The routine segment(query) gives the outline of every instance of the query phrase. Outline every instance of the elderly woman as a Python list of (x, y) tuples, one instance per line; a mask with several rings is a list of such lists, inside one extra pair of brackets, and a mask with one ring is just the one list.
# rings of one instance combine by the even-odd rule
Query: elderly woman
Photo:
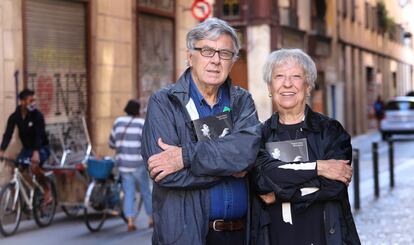
[(339, 122), (313, 111), (306, 103), (316, 79), (317, 73), (315, 64), (308, 55), (298, 49), (283, 49), (274, 52), (269, 55), (264, 68), (264, 79), (268, 85), (269, 95), (276, 107), (276, 112), (264, 123), (262, 133), (262, 145), (259, 154), (254, 174), (257, 191), (261, 196), (262, 202), (259, 208), (253, 209), (253, 217), (256, 217), (252, 236), (255, 244), (265, 244), (268, 240), (272, 245), (281, 244), (360, 244), (350, 208), (347, 191), (347, 187), (352, 175), (349, 171), (344, 171), (339, 177), (325, 174), (326, 169), (342, 164), (349, 164), (352, 153), (350, 137)]

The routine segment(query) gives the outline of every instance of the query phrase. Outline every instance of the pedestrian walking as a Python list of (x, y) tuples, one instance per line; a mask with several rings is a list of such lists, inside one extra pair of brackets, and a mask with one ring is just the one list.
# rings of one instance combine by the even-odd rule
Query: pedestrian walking
[(136, 192), (136, 187), (139, 186), (141, 198), (143, 199), (146, 212), (149, 217), (148, 224), (151, 228), (153, 224), (152, 213), (152, 201), (149, 178), (145, 163), (141, 154), (141, 148), (142, 130), (144, 123), (144, 119), (139, 118), (140, 112), (140, 104), (138, 100), (133, 99), (129, 100), (124, 110), (127, 115), (119, 117), (115, 120), (109, 139), (109, 146), (116, 150), (116, 162), (119, 169), (122, 180), (122, 186), (125, 197), (124, 195), (123, 211), (128, 220), (128, 231), (132, 231), (136, 230), (134, 217), (136, 216), (134, 207), (136, 207), (136, 202), (135, 198)]
[(373, 105), (373, 109), (374, 109), (375, 116), (377, 123), (377, 128), (380, 129), (382, 118), (383, 120), (384, 116), (385, 105), (380, 95), (379, 94), (376, 100)]

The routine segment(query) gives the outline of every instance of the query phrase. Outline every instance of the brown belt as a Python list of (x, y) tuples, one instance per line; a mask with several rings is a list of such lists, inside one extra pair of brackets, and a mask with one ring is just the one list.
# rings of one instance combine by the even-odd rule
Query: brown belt
[(244, 220), (225, 221), (221, 219), (217, 219), (219, 220), (209, 221), (209, 229), (211, 229), (215, 231), (235, 231), (242, 230), (244, 227)]

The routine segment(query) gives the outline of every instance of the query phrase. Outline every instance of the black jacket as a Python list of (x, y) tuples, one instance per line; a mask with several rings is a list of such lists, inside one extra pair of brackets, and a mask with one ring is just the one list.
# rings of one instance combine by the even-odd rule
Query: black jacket
[(20, 105), (18, 106), (14, 112), (8, 118), (6, 130), (3, 136), (3, 140), (1, 144), (1, 150), (7, 149), (13, 134), (15, 126), (17, 125), (19, 133), (19, 137), (21, 141), (24, 148), (32, 150), (38, 150), (42, 147), (48, 145), (48, 141), (45, 129), (45, 121), (43, 115), (39, 110), (29, 111), (25, 119), (22, 118)]
[[(276, 133), (278, 123), (278, 114), (276, 113), (264, 123), (262, 131), (262, 144), (257, 161), (254, 173), (254, 187), (259, 194), (262, 194), (274, 191), (278, 200), (293, 202), (294, 211), (304, 211), (315, 202), (324, 202), (324, 208), (325, 236), (328, 245), (347, 244), (351, 245), (360, 244), (360, 242), (354, 222), (350, 207), (346, 185), (340, 182), (327, 179), (323, 177), (317, 177), (315, 172), (305, 172), (298, 171), (294, 174), (290, 175), (292, 178), (282, 175), (278, 170), (277, 166), (285, 163), (273, 159), (267, 152), (264, 146), (265, 142), (272, 142), (277, 140)], [(349, 135), (343, 128), (340, 123), (321, 114), (314, 112), (308, 107), (306, 107), (304, 124), (303, 129), (305, 132), (309, 150), (316, 156), (316, 160), (339, 159), (352, 160), (352, 148)], [(253, 199), (252, 221), (252, 244), (268, 244), (268, 225), (270, 221), (262, 202), (257, 197)], [(307, 186), (314, 186), (319, 188), (319, 191), (305, 196), (300, 195), (300, 188)]]
[(152, 242), (156, 245), (161, 244), (183, 244), (200, 245), (205, 244), (206, 237), (208, 232), (209, 210), (210, 202), (208, 188), (218, 183), (222, 176), (228, 176), (249, 169), (254, 165), (260, 144), (260, 126), (254, 104), (250, 94), (242, 88), (231, 86), (229, 78), (226, 82), (230, 87), (230, 99), (233, 128), (231, 133), (222, 138), (213, 140), (197, 142), (190, 117), (186, 109), (189, 98), (189, 83), (188, 76), (191, 69), (187, 70), (176, 83), (160, 90), (151, 96), (143, 131), (142, 155), (146, 163), (150, 156), (162, 151), (157, 144), (157, 139), (162, 138), (165, 143), (182, 147), (184, 166), (182, 170), (167, 176), (153, 186), (153, 206), (154, 230)]

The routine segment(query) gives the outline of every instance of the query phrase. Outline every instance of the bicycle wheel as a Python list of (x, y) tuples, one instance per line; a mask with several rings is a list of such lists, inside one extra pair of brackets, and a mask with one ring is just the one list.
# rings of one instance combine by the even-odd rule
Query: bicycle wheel
[(66, 205), (62, 205), (61, 207), (63, 212), (64, 212), (67, 217), (72, 218), (77, 217), (80, 211), (81, 209), (82, 211), (83, 206), (79, 205), (74, 206)]
[(95, 232), (100, 230), (104, 223), (107, 217), (107, 209), (108, 205), (107, 196), (109, 185), (104, 181), (93, 181), (88, 187), (85, 199), (84, 217), (86, 226), (91, 232)]
[(57, 201), (56, 188), (54, 182), (47, 178), (47, 184), (49, 188), (51, 196), (51, 200), (45, 200), (44, 194), (39, 187), (35, 187), (34, 195), (33, 200), (33, 216), (37, 225), (40, 227), (45, 227), (51, 224), (53, 220), (56, 211)]
[(1, 190), (0, 195), (0, 232), (5, 236), (9, 236), (15, 233), (19, 226), (21, 218), (21, 199), (18, 191), (15, 184), (9, 183)]

